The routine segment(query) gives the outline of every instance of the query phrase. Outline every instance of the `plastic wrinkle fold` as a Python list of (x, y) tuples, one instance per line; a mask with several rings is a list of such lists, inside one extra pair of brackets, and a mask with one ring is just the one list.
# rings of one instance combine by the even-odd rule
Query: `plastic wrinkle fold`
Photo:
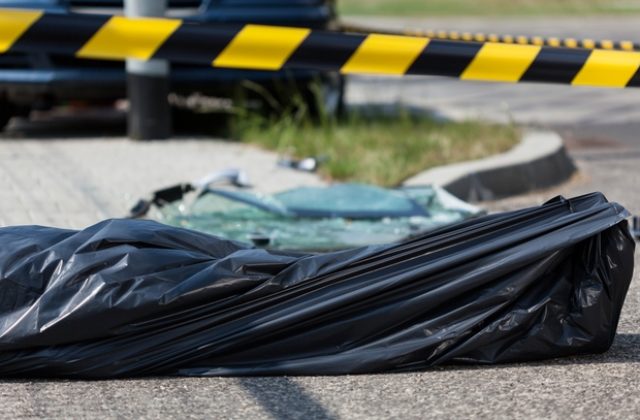
[(512, 363), (603, 352), (610, 349), (633, 271), (635, 245), (628, 226), (626, 210), (596, 193), (569, 200), (557, 198), (539, 207), (482, 217), (448, 226), (401, 243), (320, 254), (308, 254), (258, 249), (209, 235), (142, 220), (109, 220), (80, 231), (31, 226), (0, 228), (0, 377), (29, 377), (107, 378), (158, 375), (313, 375), (411, 371), (449, 363)]

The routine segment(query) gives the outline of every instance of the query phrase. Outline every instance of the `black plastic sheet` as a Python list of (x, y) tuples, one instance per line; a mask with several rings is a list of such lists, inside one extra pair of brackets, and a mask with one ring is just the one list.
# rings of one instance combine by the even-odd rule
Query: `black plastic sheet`
[(338, 374), (417, 370), (445, 363), (495, 363), (527, 361), (606, 351), (612, 344), (621, 310), (632, 275), (634, 244), (626, 221), (627, 211), (596, 193), (571, 200), (558, 198), (540, 207), (488, 216), (447, 227), (404, 243), (316, 255), (261, 250), (202, 234), (147, 221), (109, 220), (79, 232), (39, 227), (13, 227), (0, 230), (0, 376), (17, 376), (101, 378), (146, 375), (229, 375)]

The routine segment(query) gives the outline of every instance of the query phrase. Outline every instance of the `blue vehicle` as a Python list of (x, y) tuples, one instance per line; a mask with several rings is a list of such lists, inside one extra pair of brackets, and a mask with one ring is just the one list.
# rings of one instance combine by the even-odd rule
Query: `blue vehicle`
[[(104, 103), (125, 97), (126, 76), (123, 63), (74, 59), (70, 57), (51, 54), (31, 54), (9, 53), (0, 56), (0, 130), (4, 127), (13, 116), (27, 116), (31, 110), (46, 110), (64, 101), (75, 100)], [(334, 0), (169, 0), (167, 16), (201, 22), (252, 23), (329, 28), (334, 24), (335, 14)], [(311, 83), (320, 83), (323, 99), (328, 112), (336, 111), (342, 104), (343, 80), (339, 75), (308, 71), (266, 72), (230, 70), (173, 64), (171, 79), (172, 92), (183, 94), (197, 93), (221, 97), (233, 97), (242, 81), (248, 80), (271, 91), (286, 86), (304, 94), (312, 108), (318, 98), (309, 96)], [(0, 7), (35, 8), (57, 13), (122, 14), (124, 0), (0, 0)]]

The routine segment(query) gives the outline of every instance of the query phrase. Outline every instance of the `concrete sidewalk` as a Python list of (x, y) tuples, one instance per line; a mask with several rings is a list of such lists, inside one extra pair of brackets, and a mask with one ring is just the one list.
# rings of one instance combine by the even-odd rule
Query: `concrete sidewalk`
[(231, 167), (245, 170), (254, 184), (262, 191), (273, 192), (301, 185), (318, 185), (322, 182), (314, 175), (277, 167), (277, 155), (254, 147), (236, 143), (211, 140), (180, 140), (161, 142), (132, 142), (119, 138), (60, 139), (51, 138), (39, 140), (0, 140), (0, 181), (5, 187), (0, 192), (0, 225), (39, 224), (59, 227), (82, 228), (108, 218), (123, 217), (137, 200), (160, 188), (198, 179), (211, 172)]

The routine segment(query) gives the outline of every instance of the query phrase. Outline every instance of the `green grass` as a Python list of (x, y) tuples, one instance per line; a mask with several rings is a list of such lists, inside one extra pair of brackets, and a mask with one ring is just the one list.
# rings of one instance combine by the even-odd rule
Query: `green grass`
[(337, 0), (341, 15), (360, 15), (419, 16), (474, 15), (572, 15), (579, 14), (583, 15), (604, 13), (611, 14), (620, 14), (640, 11), (640, 0)]
[(460, 123), (440, 122), (428, 117), (417, 117), (404, 113), (394, 117), (385, 116), (365, 117), (354, 114), (339, 121), (322, 117), (320, 122), (313, 122), (299, 114), (288, 113), (281, 117), (267, 118), (252, 114), (239, 115), (233, 121), (231, 135), (237, 139), (288, 155), (303, 157), (323, 155), (330, 159), (321, 167), (321, 174), (330, 180), (362, 182), (385, 186), (396, 186), (409, 177), (428, 168), (454, 162), (480, 158), (508, 150), (516, 143), (519, 136), (517, 128), (472, 121)]

